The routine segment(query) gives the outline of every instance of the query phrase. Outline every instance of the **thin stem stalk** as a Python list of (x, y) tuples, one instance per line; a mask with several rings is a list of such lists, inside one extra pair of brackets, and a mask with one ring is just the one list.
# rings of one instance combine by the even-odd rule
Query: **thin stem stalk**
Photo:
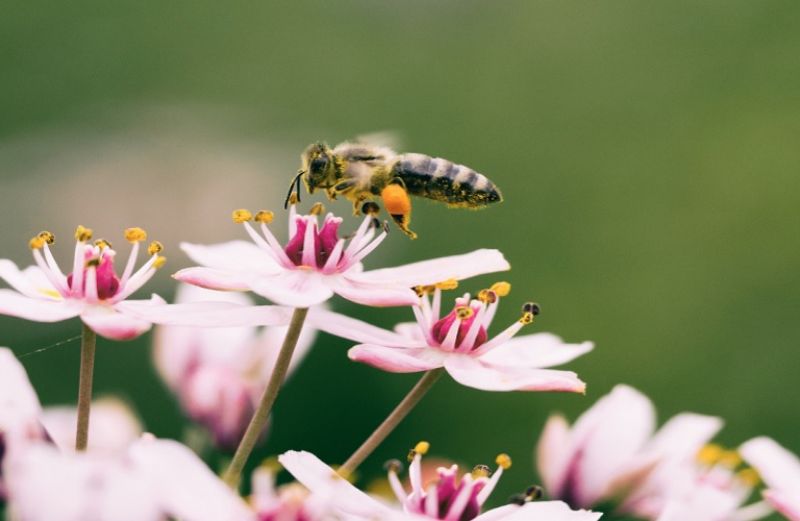
[(240, 481), (240, 477), (246, 463), (267, 423), (271, 411), (286, 375), (305, 320), (308, 312), (308, 308), (295, 308), (290, 323), (275, 365), (259, 404), (231, 461), (223, 476), (223, 480), (232, 488), (237, 489)]
[(444, 368), (438, 368), (426, 372), (411, 390), (371, 435), (361, 445), (339, 469), (339, 473), (346, 476), (353, 473), (358, 467), (388, 436), (422, 399), (444, 372)]
[(96, 344), (96, 335), (94, 331), (83, 323), (79, 380), (77, 429), (76, 434), (76, 451), (85, 451), (88, 444), (88, 440), (90, 411), (92, 396), (93, 378)]

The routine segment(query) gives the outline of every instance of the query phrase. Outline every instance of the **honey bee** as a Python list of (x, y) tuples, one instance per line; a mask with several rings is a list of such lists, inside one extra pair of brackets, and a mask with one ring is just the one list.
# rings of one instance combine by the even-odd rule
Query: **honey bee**
[(453, 208), (479, 209), (502, 200), (502, 195), (494, 183), (485, 176), (467, 167), (445, 159), (416, 153), (399, 154), (385, 146), (346, 142), (331, 148), (323, 142), (308, 145), (301, 157), (302, 166), (290, 184), (286, 202), (286, 207), (295, 192), (299, 201), (301, 180), (311, 195), (318, 189), (324, 190), (328, 198), (332, 200), (340, 196), (352, 201), (355, 215), (359, 215), (363, 204), (375, 198), (380, 197), (386, 210), (400, 229), (412, 239), (418, 237), (409, 227), (411, 216), (411, 202), (409, 194), (442, 202)]

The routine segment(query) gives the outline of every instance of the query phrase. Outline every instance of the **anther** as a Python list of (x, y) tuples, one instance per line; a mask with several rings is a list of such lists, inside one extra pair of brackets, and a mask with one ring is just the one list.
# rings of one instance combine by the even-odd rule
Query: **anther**
[(476, 465), (472, 470), (471, 474), (473, 478), (488, 477), (492, 473), (489, 467), (485, 465)]
[(265, 224), (269, 224), (273, 221), (274, 217), (274, 213), (272, 211), (262, 210), (258, 211), (254, 217), (254, 221)]
[(158, 241), (152, 241), (148, 247), (148, 255), (154, 255), (163, 251), (163, 245)]
[(511, 286), (510, 283), (503, 281), (493, 284), (490, 288), (490, 290), (495, 292), (499, 297), (507, 297), (511, 290)]
[(737, 472), (736, 476), (741, 482), (750, 487), (753, 488), (757, 486), (761, 483), (761, 477), (755, 469), (748, 467)]
[(417, 296), (421, 298), (425, 296), (427, 293), (425, 286), (415, 286), (411, 289), (417, 294)]
[(539, 315), (541, 311), (541, 307), (538, 303), (528, 302), (523, 305), (523, 311), (532, 313), (535, 317)]
[(487, 304), (495, 303), (497, 301), (498, 297), (497, 293), (490, 289), (484, 289), (478, 292), (477, 299), (480, 301)]
[(467, 306), (459, 306), (455, 308), (456, 315), (460, 320), (465, 320), (473, 316), (474, 312), (471, 307)]
[(124, 230), (124, 234), (125, 240), (131, 243), (142, 242), (147, 239), (147, 234), (145, 230), (141, 228), (137, 227), (132, 227)]
[(252, 220), (252, 214), (249, 210), (245, 209), (238, 209), (233, 211), (231, 216), (234, 223), (240, 224)]
[(101, 249), (112, 248), (112, 246), (110, 242), (102, 238), (97, 240), (93, 244)]
[(29, 245), (30, 249), (34, 250), (38, 250), (43, 248), (46, 243), (46, 241), (41, 237), (37, 235), (37, 236), (33, 237), (29, 242)]
[(323, 204), (318, 202), (313, 205), (309, 211), (310, 216), (311, 215), (319, 215), (325, 212), (325, 208)]
[(162, 268), (165, 264), (167, 260), (166, 257), (160, 256), (156, 258), (157, 259), (153, 262), (152, 266), (155, 270)]
[(403, 469), (403, 465), (401, 461), (397, 459), (390, 459), (384, 463), (383, 467), (386, 472), (394, 473), (399, 474)]
[(48, 231), (43, 231), (38, 234), (38, 237), (44, 240), (44, 242), (50, 245), (54, 244), (55, 240), (55, 238), (54, 234)]
[(511, 496), (508, 501), (509, 504), (513, 504), (521, 506), (525, 505), (528, 501), (527, 502), (527, 498), (524, 494), (518, 493)]
[(526, 490), (525, 495), (526, 499), (529, 501), (537, 500), (543, 497), (544, 490), (541, 486), (537, 485), (532, 485)]
[(76, 228), (75, 235), (75, 239), (80, 242), (86, 242), (92, 239), (93, 234), (92, 230), (81, 225)]
[(419, 441), (415, 446), (413, 450), (417, 453), (421, 455), (426, 455), (430, 448), (430, 443), (426, 441)]
[(86, 262), (86, 267), (97, 267), (100, 265), (100, 261), (101, 262), (99, 257), (94, 258), (90, 259)]
[(728, 450), (724, 451), (719, 459), (719, 464), (725, 467), (733, 469), (737, 467), (742, 463), (742, 458), (736, 451)]
[(365, 215), (375, 216), (379, 214), (381, 208), (374, 202), (368, 201), (363, 204), (361, 208), (361, 212)]
[(447, 280), (437, 283), (433, 286), (437, 289), (444, 290), (455, 290), (458, 286), (458, 281), (455, 279), (447, 279)]
[(289, 197), (287, 203), (288, 201), (288, 205), (295, 205), (299, 202), (299, 198), (297, 194), (294, 191)]
[(502, 453), (496, 456), (495, 463), (505, 470), (511, 467), (512, 461), (509, 455), (505, 453)]
[(707, 444), (700, 449), (696, 457), (699, 462), (706, 465), (713, 465), (717, 463), (721, 457), (724, 451), (722, 447), (716, 444)]

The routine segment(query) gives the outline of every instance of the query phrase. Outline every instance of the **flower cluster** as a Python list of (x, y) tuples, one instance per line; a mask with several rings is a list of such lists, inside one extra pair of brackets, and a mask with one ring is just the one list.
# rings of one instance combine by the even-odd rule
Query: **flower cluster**
[[(619, 515), (658, 521), (744, 521), (761, 519), (777, 511), (792, 521), (800, 521), (800, 460), (768, 437), (754, 438), (733, 451), (711, 442), (723, 425), (720, 418), (692, 413), (678, 414), (657, 430), (654, 405), (638, 390), (620, 384), (571, 424), (558, 414), (547, 420), (534, 454), (541, 485), (527, 482), (505, 503), (493, 493), (512, 461), (504, 452), (495, 458), (495, 469), (481, 464), (464, 473), (453, 463), (426, 472), (423, 458), (431, 449), (427, 442), (417, 443), (409, 453), (407, 482), (399, 459), (386, 463), (388, 496), (362, 491), (352, 482), (357, 470), (445, 373), (462, 385), (485, 391), (553, 391), (586, 394), (586, 385), (573, 371), (554, 369), (592, 351), (593, 342), (567, 343), (553, 333), (518, 334), (539, 320), (540, 304), (523, 300), (517, 320), (495, 331), (495, 319), (501, 301), (510, 298), (511, 284), (504, 281), (447, 300), (443, 295), (473, 276), (507, 271), (511, 267), (499, 250), (485, 249), (388, 268), (365, 270), (362, 262), (387, 239), (388, 228), (370, 202), (363, 207), (365, 215), (351, 235), (340, 235), (344, 220), (315, 205), (307, 215), (298, 214), (295, 199), (290, 200), (287, 241), (281, 242), (270, 227), (276, 216), (268, 211), (235, 210), (231, 216), (249, 238), (208, 245), (180, 245), (197, 266), (180, 269), (173, 277), (182, 282), (172, 305), (155, 295), (146, 301), (131, 299), (165, 262), (161, 243), (147, 245), (148, 260), (137, 271), (136, 262), (148, 234), (138, 227), (123, 231), (132, 251), (121, 272), (115, 268), (116, 252), (107, 240), (92, 241), (93, 231), (79, 225), (70, 273), (62, 271), (53, 254), (54, 234), (42, 231), (29, 241), (35, 264), (22, 270), (9, 260), (0, 260), (0, 277), (10, 288), (0, 289), (0, 313), (43, 323), (80, 317), (83, 326), (77, 406), (42, 407), (22, 365), (9, 349), (0, 348), (0, 500), (10, 519), (58, 521), (88, 520), (297, 521), (443, 520), (448, 521), (590, 521)], [(348, 358), (391, 373), (421, 373), (419, 381), (342, 465), (331, 465), (299, 446), (256, 468), (249, 476), (250, 495), (239, 493), (252, 452), (281, 422), (270, 417), (283, 383), (313, 346), (319, 331), (351, 341)], [(201, 426), (185, 444), (148, 434), (128, 404), (114, 398), (91, 400), (96, 334), (111, 340), (128, 340), (146, 333), (155, 324), (154, 366), (187, 417)], [(413, 322), (401, 322), (390, 330), (331, 310), (328, 301), (336, 295), (360, 305), (406, 307)], [(211, 446), (231, 457), (227, 469), (218, 477), (188, 445), (197, 450)], [(279, 486), (275, 478), (282, 468), (296, 480)], [(246, 293), (271, 301), (257, 305)]]

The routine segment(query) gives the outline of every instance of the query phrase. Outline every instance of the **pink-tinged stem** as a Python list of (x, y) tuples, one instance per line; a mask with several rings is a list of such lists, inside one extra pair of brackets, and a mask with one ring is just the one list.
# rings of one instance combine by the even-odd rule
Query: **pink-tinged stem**
[(76, 451), (83, 451), (87, 449), (89, 427), (90, 409), (92, 397), (93, 375), (96, 345), (96, 335), (94, 331), (85, 324), (83, 324), (79, 381), (78, 410), (76, 441)]
[(270, 413), (286, 375), (306, 317), (308, 312), (308, 308), (295, 308), (289, 326), (276, 362), (260, 402), (232, 459), (223, 476), (223, 480), (232, 488), (238, 489), (241, 475), (245, 465), (267, 423)]
[(444, 372), (444, 368), (438, 368), (426, 372), (411, 390), (379, 426), (362, 444), (339, 469), (339, 473), (346, 476), (355, 471), (358, 467), (388, 436), (422, 399)]

